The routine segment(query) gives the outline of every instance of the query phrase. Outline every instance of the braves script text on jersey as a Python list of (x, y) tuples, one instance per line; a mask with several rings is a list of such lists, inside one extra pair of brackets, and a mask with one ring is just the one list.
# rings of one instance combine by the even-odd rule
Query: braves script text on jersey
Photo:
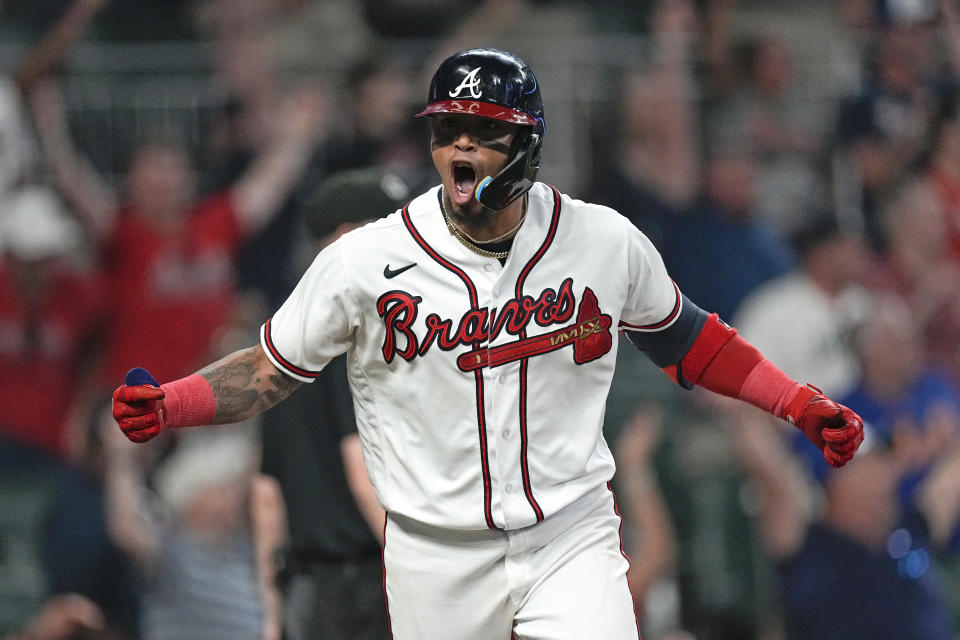
[(679, 313), (681, 297), (651, 243), (626, 218), (608, 208), (575, 200), (537, 182), (530, 191), (529, 210), (505, 263), (472, 253), (450, 235), (440, 213), (439, 186), (420, 196), (402, 210), (348, 234), (321, 252), (287, 301), (261, 329), (261, 344), (277, 368), (308, 383), (331, 358), (345, 351), (366, 463), (378, 496), (386, 510), (428, 525), (456, 529), (518, 529), (542, 520), (610, 480), (615, 464), (601, 433), (604, 407), (616, 360), (616, 328), (653, 332), (669, 326)]

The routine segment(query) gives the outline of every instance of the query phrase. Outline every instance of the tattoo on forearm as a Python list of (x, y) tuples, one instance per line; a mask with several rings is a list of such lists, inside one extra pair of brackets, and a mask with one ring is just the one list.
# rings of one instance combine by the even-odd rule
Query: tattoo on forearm
[(198, 372), (211, 384), (217, 404), (215, 422), (219, 424), (237, 422), (257, 415), (283, 400), (303, 383), (279, 372), (271, 365), (264, 367), (264, 362), (258, 348), (254, 347), (231, 355)]

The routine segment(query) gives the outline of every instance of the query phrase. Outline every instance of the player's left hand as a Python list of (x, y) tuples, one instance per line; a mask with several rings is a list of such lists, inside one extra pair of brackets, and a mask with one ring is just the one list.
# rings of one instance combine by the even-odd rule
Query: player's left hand
[(790, 421), (798, 428), (819, 448), (823, 451), (825, 460), (833, 467), (841, 467), (853, 457), (864, 438), (862, 418), (847, 407), (837, 403), (823, 395), (818, 389), (809, 385), (802, 388), (787, 405), (784, 417)]
[(165, 395), (157, 382), (144, 368), (130, 369), (126, 376), (125, 383), (113, 392), (113, 415), (125, 436), (133, 442), (142, 443), (153, 438), (163, 430), (165, 414), (163, 403)]

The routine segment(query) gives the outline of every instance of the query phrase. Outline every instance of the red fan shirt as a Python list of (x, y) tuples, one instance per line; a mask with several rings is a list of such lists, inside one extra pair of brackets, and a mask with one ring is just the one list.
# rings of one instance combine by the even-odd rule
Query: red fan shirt
[(78, 387), (81, 362), (101, 326), (104, 295), (103, 282), (98, 274), (65, 270), (52, 266), (45, 283), (34, 288), (35, 300), (31, 303), (24, 292), (14, 284), (14, 269), (10, 263), (0, 263), (0, 409), (0, 432), (58, 455), (64, 453), (64, 430)]
[(183, 229), (173, 232), (127, 209), (119, 214), (107, 247), (113, 301), (103, 382), (112, 388), (122, 383), (127, 369), (136, 366), (147, 368), (159, 382), (165, 382), (187, 375), (207, 362), (211, 342), (229, 318), (235, 298), (234, 257), (242, 239), (237, 217), (228, 191), (201, 200), (193, 209)]

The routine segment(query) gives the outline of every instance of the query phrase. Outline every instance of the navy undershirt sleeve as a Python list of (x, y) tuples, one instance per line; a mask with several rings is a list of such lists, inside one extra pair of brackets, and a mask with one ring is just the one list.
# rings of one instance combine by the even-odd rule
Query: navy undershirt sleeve
[(676, 320), (666, 328), (658, 331), (637, 331), (624, 328), (624, 334), (637, 348), (643, 352), (660, 368), (679, 363), (692, 346), (710, 315), (698, 307), (681, 293), (681, 310)]

